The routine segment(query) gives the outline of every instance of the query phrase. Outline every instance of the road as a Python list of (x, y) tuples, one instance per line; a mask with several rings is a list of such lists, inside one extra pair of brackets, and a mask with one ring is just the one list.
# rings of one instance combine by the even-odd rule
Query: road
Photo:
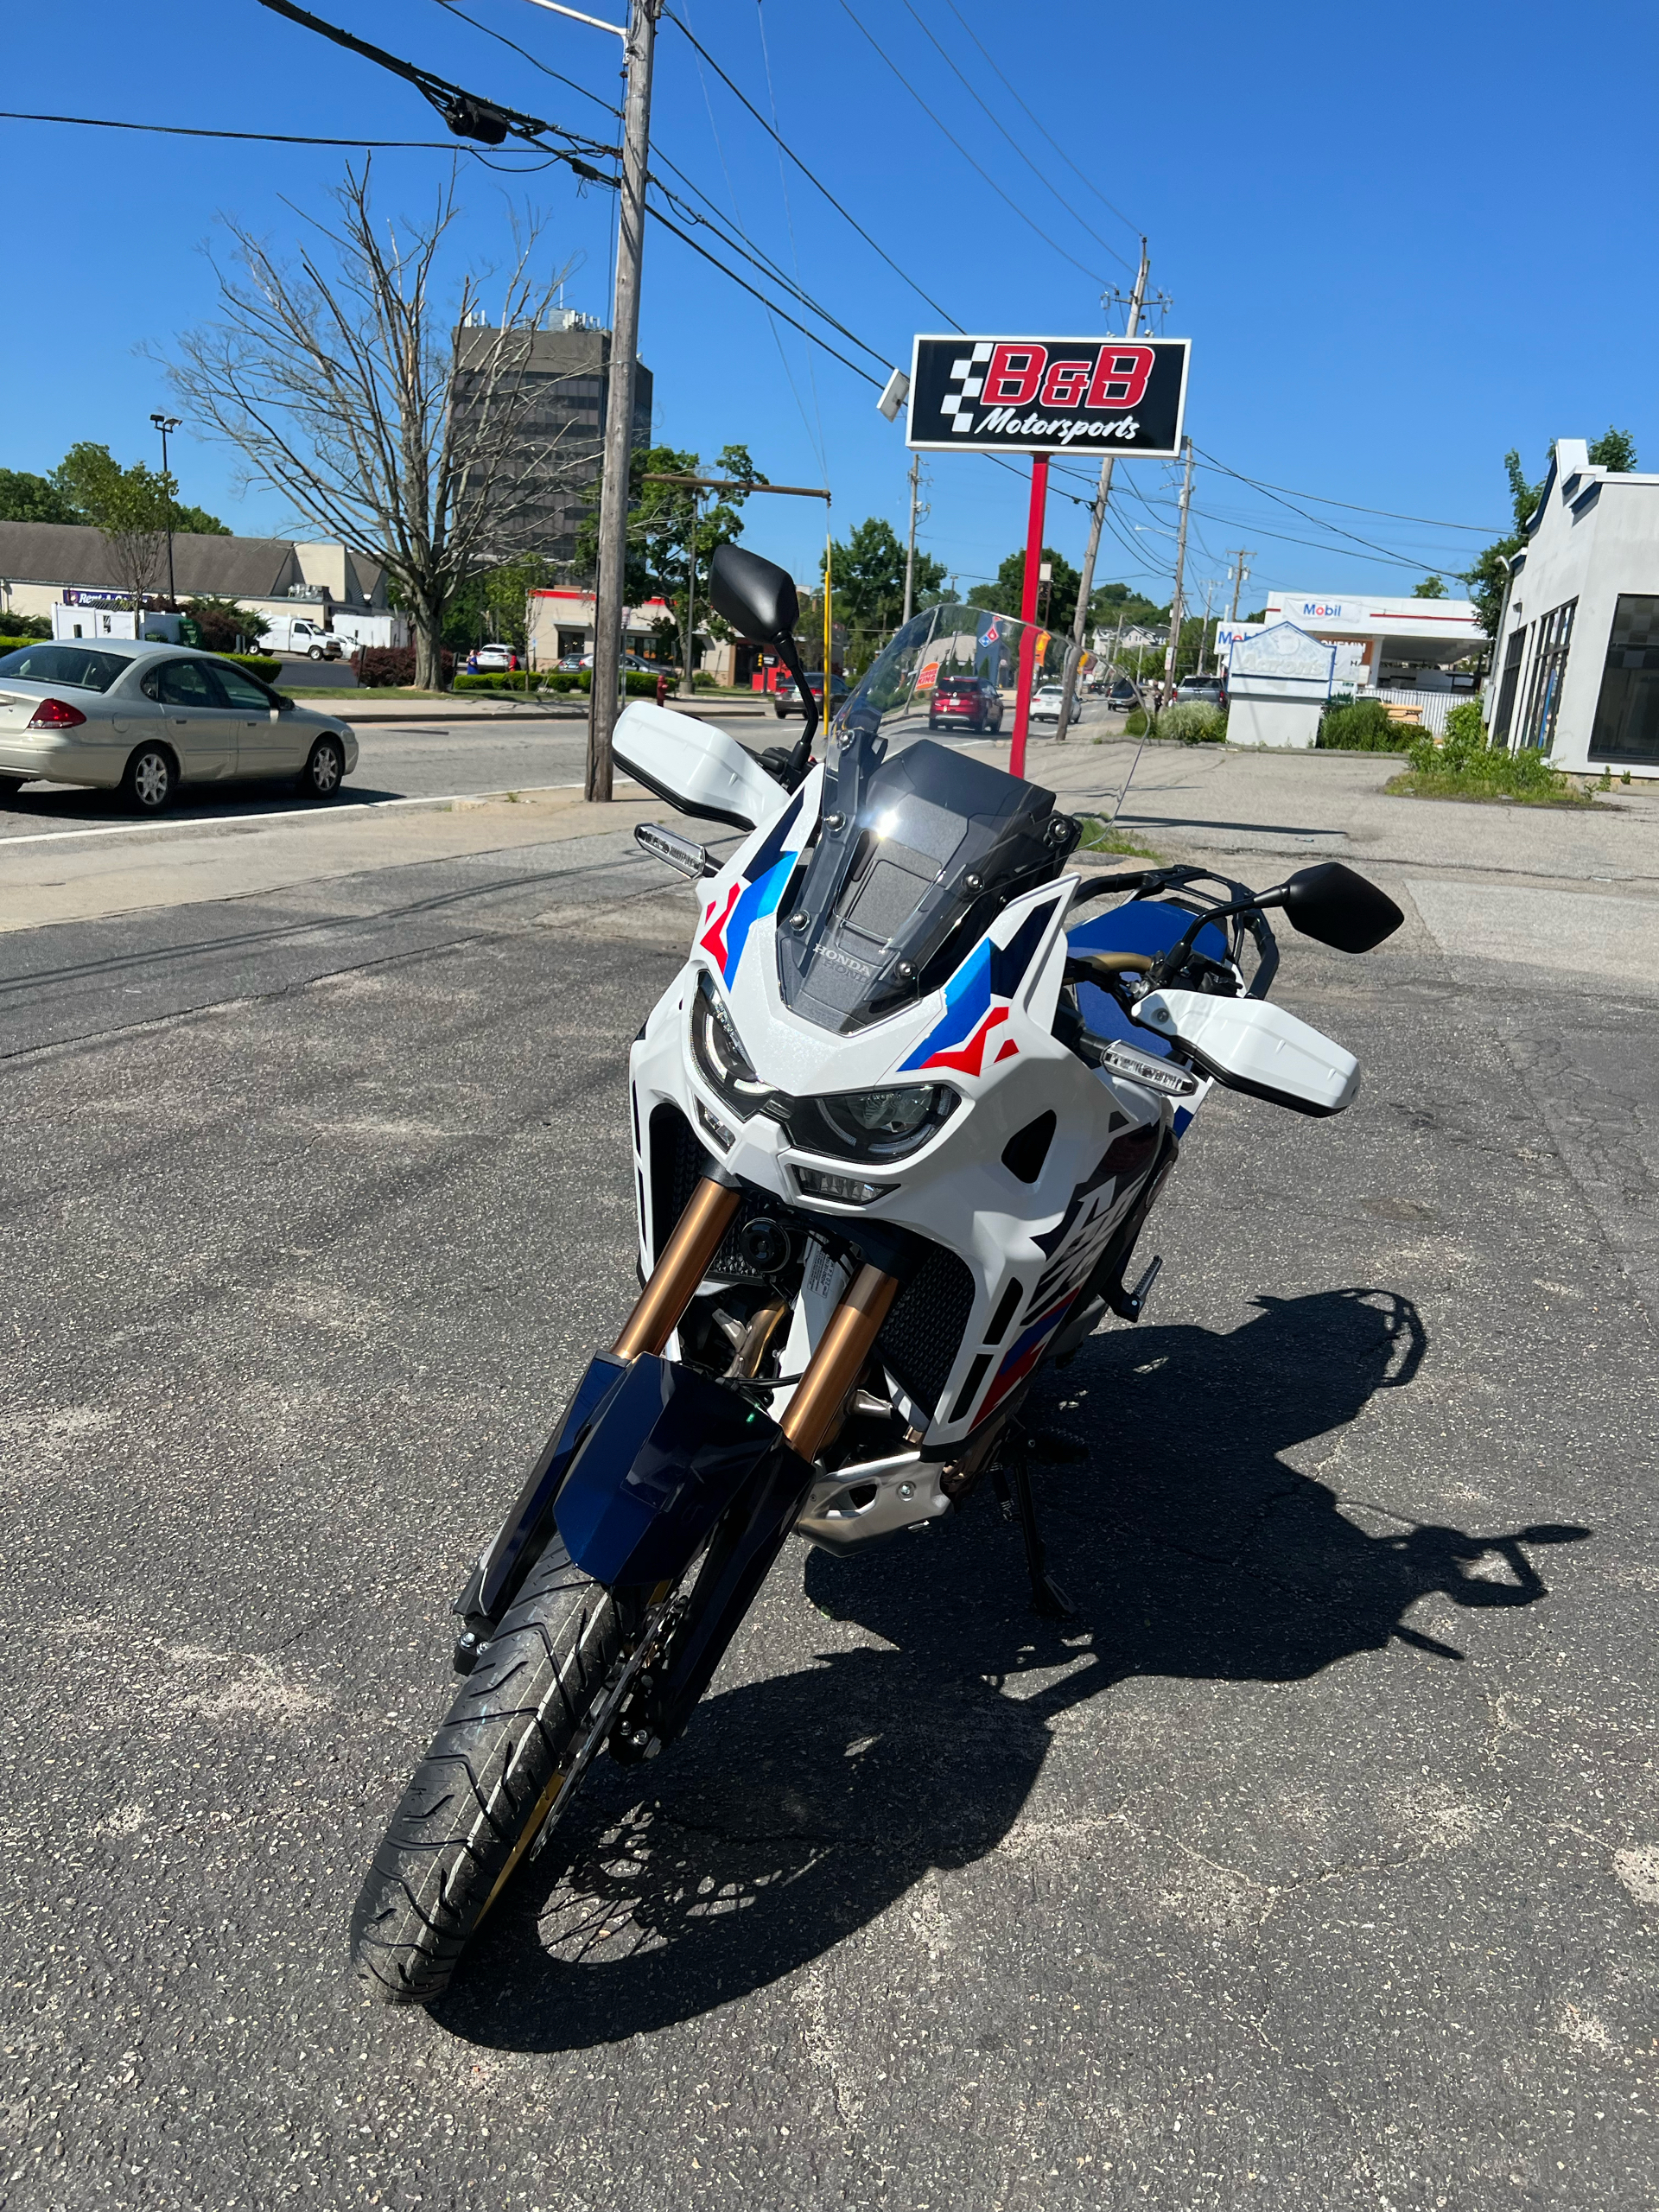
[[(448, 723), (363, 721), (355, 723), (360, 750), (359, 768), (341, 791), (340, 805), (372, 805), (399, 798), (435, 797), (581, 784), (585, 767), (586, 724), (579, 716), (545, 717), (527, 714), (484, 721), (459, 717)], [(31, 784), (0, 806), (0, 840), (107, 825), (130, 819), (118, 793)], [(182, 800), (168, 818), (176, 822), (249, 818), (289, 810), (296, 804), (290, 784), (186, 787)], [(717, 724), (754, 750), (798, 735), (799, 723), (748, 715)], [(1101, 712), (1093, 702), (1085, 703), (1087, 717)], [(349, 708), (350, 702), (329, 702), (330, 708)]]
[[(1057, 1573), (1081, 1610), (1057, 1630), (1028, 1612), (1017, 1544), (992, 1502), (853, 1561), (790, 1551), (682, 1745), (643, 1770), (601, 1765), (555, 1845), (504, 1900), (451, 1996), (430, 2016), (369, 2008), (346, 1969), (345, 1921), (378, 1827), (445, 1704), (449, 1601), (572, 1381), (632, 1297), (626, 1044), (682, 957), (693, 910), (613, 829), (461, 854), (0, 936), (0, 1042), (8, 1076), (5, 1674), (7, 2205), (21, 2212), (347, 2208), (1078, 2212), (1109, 2206), (1634, 2212), (1655, 2201), (1653, 1939), (1659, 1894), (1652, 1656), (1659, 971), (1618, 953), (1659, 908), (1616, 868), (1629, 823), (1512, 823), (1368, 798), (1368, 765), (1205, 762), (1169, 750), (1147, 767), (1143, 811), (1257, 879), (1381, 815), (1407, 929), (1364, 963), (1288, 942), (1280, 997), (1361, 1052), (1367, 1087), (1350, 1115), (1309, 1123), (1236, 1096), (1206, 1104), (1156, 1221), (1166, 1269), (1147, 1321), (1095, 1338), (1039, 1408), (1076, 1448), (1038, 1473)], [(1536, 887), (1575, 928), (1529, 932), (1497, 893)], [(1530, 836), (1530, 872), (1480, 855)], [(1049, 768), (1098, 777), (1110, 747)]]

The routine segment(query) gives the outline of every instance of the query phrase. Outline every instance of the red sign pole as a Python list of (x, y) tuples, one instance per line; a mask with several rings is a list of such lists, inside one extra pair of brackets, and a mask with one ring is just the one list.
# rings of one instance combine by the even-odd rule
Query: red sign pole
[(1041, 563), (1049, 462), (1046, 455), (1033, 456), (1027, 541), (1024, 569), (1021, 610), (1022, 629), (1018, 673), (1016, 704), (1009, 767), (1014, 777), (1024, 777), (1028, 722), (1034, 671), (1035, 624), (1038, 603), (1039, 574)]

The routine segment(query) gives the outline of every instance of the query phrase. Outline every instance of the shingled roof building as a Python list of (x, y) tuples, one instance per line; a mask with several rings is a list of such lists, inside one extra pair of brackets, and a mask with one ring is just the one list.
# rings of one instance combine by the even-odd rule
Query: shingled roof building
[[(576, 533), (589, 508), (600, 473), (612, 335), (589, 319), (570, 313), (561, 327), (534, 331), (524, 373), (531, 397), (517, 429), (517, 440), (528, 454), (546, 454), (546, 466), (537, 468), (511, 516), (503, 512), (497, 552), (531, 551), (567, 566), (575, 561)], [(481, 326), (455, 332), (461, 362), (452, 385), (452, 404), (460, 411), (473, 404), (474, 378), (468, 365), (484, 359), (499, 334)], [(653, 394), (652, 372), (636, 361), (632, 431), (634, 447), (650, 444)]]
[[(372, 561), (340, 544), (179, 532), (173, 540), (176, 595), (181, 601), (199, 596), (233, 599), (266, 615), (293, 613), (298, 603), (362, 611), (383, 611), (387, 604), (384, 571)], [(7, 613), (47, 616), (67, 593), (124, 596), (122, 576), (102, 531), (85, 526), (0, 521), (0, 628)]]

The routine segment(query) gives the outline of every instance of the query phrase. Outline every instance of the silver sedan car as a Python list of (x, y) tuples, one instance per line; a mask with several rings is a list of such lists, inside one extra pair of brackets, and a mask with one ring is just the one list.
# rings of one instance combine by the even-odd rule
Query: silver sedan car
[(0, 802), (32, 779), (119, 790), (133, 810), (149, 816), (165, 810), (183, 784), (225, 783), (232, 779), (293, 778), (305, 798), (330, 799), (358, 763), (358, 741), (347, 723), (296, 704), (232, 663), (194, 648), (107, 639), (96, 644), (54, 640), (31, 644), (0, 657)]

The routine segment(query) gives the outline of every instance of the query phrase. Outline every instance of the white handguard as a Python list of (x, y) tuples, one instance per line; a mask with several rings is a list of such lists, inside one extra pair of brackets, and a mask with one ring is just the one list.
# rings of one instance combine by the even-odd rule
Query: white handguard
[(1178, 1042), (1205, 1071), (1223, 1084), (1315, 1116), (1343, 1111), (1358, 1093), (1360, 1064), (1346, 1050), (1283, 1009), (1264, 1001), (1173, 989), (1148, 993), (1132, 1009), (1135, 1020)]
[(613, 738), (613, 757), (625, 772), (682, 812), (750, 830), (770, 820), (785, 807), (790, 796), (731, 736), (686, 714), (673, 712), (644, 701), (628, 704), (615, 723)]

